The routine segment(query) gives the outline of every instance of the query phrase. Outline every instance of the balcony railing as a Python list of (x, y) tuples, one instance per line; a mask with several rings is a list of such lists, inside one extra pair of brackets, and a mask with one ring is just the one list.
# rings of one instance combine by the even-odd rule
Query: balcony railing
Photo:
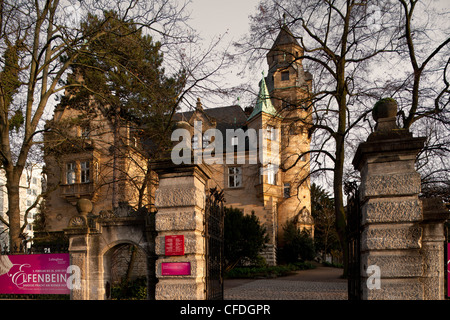
[(85, 198), (93, 200), (96, 194), (96, 190), (95, 185), (92, 181), (88, 183), (82, 183), (66, 184), (60, 185), (61, 191), (60, 195), (73, 204), (77, 203), (77, 200), (81, 198)]

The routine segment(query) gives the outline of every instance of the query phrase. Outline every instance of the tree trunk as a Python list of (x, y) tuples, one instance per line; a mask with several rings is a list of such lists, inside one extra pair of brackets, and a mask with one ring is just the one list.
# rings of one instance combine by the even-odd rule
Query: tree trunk
[(344, 55), (347, 41), (346, 38), (348, 30), (348, 19), (349, 15), (347, 15), (343, 39), (342, 40), (342, 55), (337, 64), (337, 93), (336, 98), (339, 110), (338, 129), (334, 136), (336, 144), (334, 178), (333, 183), (335, 206), (336, 229), (340, 242), (343, 255), (344, 272), (342, 276), (347, 277), (348, 269), (348, 262), (347, 225), (343, 199), (343, 179), (345, 156), (345, 139), (347, 115), (347, 93), (345, 75), (345, 57)]
[(8, 195), (8, 212), (9, 224), (10, 246), (10, 253), (15, 254), (22, 252), (22, 244), (20, 216), (20, 206), (19, 183), (20, 179), (13, 176), (13, 174), (7, 174), (7, 180), (6, 184)]
[(334, 181), (333, 186), (335, 198), (335, 203), (336, 229), (340, 242), (343, 255), (343, 261), (344, 269), (343, 276), (347, 278), (348, 270), (348, 249), (347, 242), (348, 244), (347, 234), (345, 209), (344, 209), (342, 188), (343, 168), (343, 158), (342, 161), (337, 161), (334, 176)]

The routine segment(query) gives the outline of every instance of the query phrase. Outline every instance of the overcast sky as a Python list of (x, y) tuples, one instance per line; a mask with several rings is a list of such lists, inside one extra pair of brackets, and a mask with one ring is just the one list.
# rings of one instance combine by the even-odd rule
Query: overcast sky
[(248, 15), (256, 13), (256, 7), (260, 0), (193, 0), (189, 7), (191, 14), (192, 21), (191, 25), (197, 30), (206, 38), (210, 38), (217, 35), (222, 34), (228, 31), (230, 40), (238, 40), (240, 36), (248, 32), (249, 28), (249, 22)]
[[(212, 39), (224, 35), (221, 43), (224, 48), (233, 42), (237, 41), (249, 32), (250, 21), (249, 16), (255, 14), (259, 0), (193, 0), (189, 6), (188, 10), (191, 19), (190, 24), (200, 35), (204, 40), (204, 44), (208, 45)], [(255, 79), (244, 80), (236, 74), (241, 70), (238, 65), (233, 69), (226, 69), (226, 80), (227, 85), (236, 86), (243, 82), (250, 82), (255, 91), (258, 89), (258, 77), (252, 77)], [(236, 97), (231, 97), (218, 102), (218, 105), (206, 105), (205, 108), (214, 107), (225, 106), (237, 103), (237, 94)]]

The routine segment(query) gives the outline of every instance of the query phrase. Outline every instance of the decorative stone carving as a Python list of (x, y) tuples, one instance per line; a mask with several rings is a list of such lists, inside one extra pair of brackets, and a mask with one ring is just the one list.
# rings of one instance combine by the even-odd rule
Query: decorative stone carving
[(86, 216), (78, 215), (80, 216), (76, 216), (70, 219), (69, 223), (69, 227), (83, 227), (87, 226), (87, 220)]
[(362, 224), (372, 223), (393, 222), (412, 222), (421, 220), (422, 216), (420, 201), (415, 196), (414, 198), (402, 199), (369, 199), (368, 202), (363, 205), (362, 210)]
[(418, 277), (423, 274), (422, 259), (421, 255), (416, 251), (407, 254), (403, 253), (383, 254), (378, 255), (374, 254), (363, 254), (361, 258), (361, 274), (366, 274), (367, 266), (374, 265), (379, 266), (382, 273), (382, 278), (384, 279), (388, 278), (409, 277), (413, 276)]
[(158, 213), (158, 218), (156, 221), (156, 231), (166, 231), (189, 230), (203, 230), (203, 216), (200, 212), (196, 212), (194, 208), (190, 210), (173, 210), (161, 209)]
[(412, 195), (420, 193), (421, 180), (420, 175), (416, 172), (412, 172), (406, 173), (384, 175), (376, 175), (368, 176), (363, 182), (361, 190), (361, 198), (380, 196)]
[(113, 211), (109, 210), (103, 210), (99, 212), (99, 217), (102, 219), (109, 219), (114, 218), (114, 214)]
[(387, 250), (410, 249), (419, 249), (421, 246), (421, 239), (422, 231), (420, 227), (404, 225), (398, 226), (387, 226), (370, 225), (362, 232), (362, 241), (361, 248), (363, 251), (368, 250)]
[(166, 188), (157, 189), (155, 197), (155, 205), (160, 208), (169, 207), (173, 207), (196, 206), (203, 207), (205, 199), (204, 192), (195, 187), (180, 188), (178, 187), (166, 187)]

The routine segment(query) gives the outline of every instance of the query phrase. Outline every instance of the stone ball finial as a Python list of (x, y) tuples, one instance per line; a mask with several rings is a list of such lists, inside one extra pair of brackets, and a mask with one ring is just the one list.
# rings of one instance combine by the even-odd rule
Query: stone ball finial
[(76, 207), (79, 214), (80, 215), (86, 216), (92, 211), (93, 207), (93, 205), (91, 201), (87, 199), (83, 199), (83, 198), (77, 201)]
[(391, 98), (383, 98), (378, 101), (374, 106), (372, 113), (373, 118), (377, 123), (379, 119), (390, 118), (395, 118), (397, 114), (397, 103), (395, 99)]

